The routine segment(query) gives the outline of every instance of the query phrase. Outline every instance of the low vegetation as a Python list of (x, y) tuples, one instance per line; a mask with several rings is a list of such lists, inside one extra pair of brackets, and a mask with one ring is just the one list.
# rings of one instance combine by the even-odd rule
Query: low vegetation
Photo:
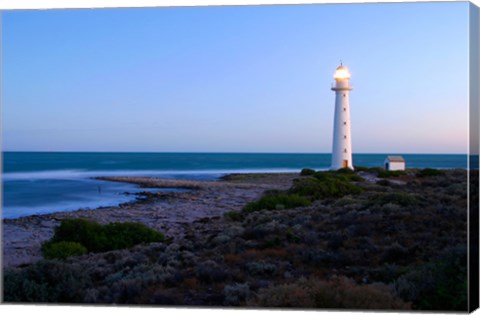
[(398, 170), (396, 171), (389, 171), (383, 170), (377, 172), (377, 176), (380, 178), (385, 178), (396, 177), (405, 176), (407, 172)]
[(247, 204), (242, 211), (248, 212), (264, 210), (281, 209), (288, 209), (298, 207), (310, 206), (311, 202), (319, 199), (330, 198), (336, 198), (351, 194), (357, 194), (361, 192), (362, 188), (351, 183), (363, 181), (363, 179), (352, 171), (347, 169), (341, 170), (334, 172), (316, 172), (310, 169), (303, 169), (300, 175), (305, 177), (296, 180), (290, 190), (283, 192), (267, 192), (260, 200)]
[(317, 172), (314, 170), (309, 168), (305, 168), (301, 170), (300, 175), (303, 176), (308, 176), (313, 175)]
[(382, 284), (357, 284), (351, 279), (344, 277), (334, 277), (329, 280), (324, 280), (316, 278), (307, 279), (303, 278), (291, 283), (260, 289), (258, 294), (253, 301), (252, 305), (263, 304), (272, 307), (281, 307), (333, 309), (354, 309), (358, 310), (369, 309), (388, 309), (403, 310), (410, 309), (410, 305), (394, 295), (392, 288)]
[[(60, 251), (82, 252), (79, 243), (92, 254), (57, 260), (44, 260), (26, 267), (6, 270), (4, 278), (4, 301), (9, 302), (47, 302), (68, 303), (215, 306), (281, 307), (334, 309), (419, 310), (465, 311), (467, 296), (466, 244), (467, 174), (466, 170), (445, 170), (434, 176), (420, 176), (423, 170), (409, 170), (401, 176), (373, 181), (356, 178), (363, 173), (378, 174), (378, 170), (367, 169), (358, 171), (318, 172), (301, 175), (289, 190), (269, 192), (240, 211), (227, 211), (223, 217), (201, 219), (189, 225), (184, 236), (171, 242), (157, 242), (104, 252), (103, 226), (90, 222), (66, 222), (56, 233), (54, 239)], [(137, 233), (123, 232), (114, 224), (109, 232), (117, 238), (124, 238)], [(125, 244), (129, 242), (110, 240), (114, 244)]]
[(319, 172), (308, 178), (298, 179), (294, 184), (290, 190), (290, 192), (310, 199), (311, 200), (338, 198), (346, 195), (357, 194), (364, 190), (359, 186), (355, 185), (351, 182), (358, 181), (362, 181), (360, 176), (353, 174), (345, 174), (333, 172)]
[(288, 209), (297, 207), (306, 206), (310, 205), (310, 200), (301, 195), (295, 194), (282, 193), (268, 194), (264, 196), (259, 200), (248, 204), (244, 207), (243, 211), (248, 213), (249, 212), (264, 210), (281, 209)]
[(444, 174), (445, 173), (441, 170), (428, 168), (424, 168), (426, 169), (421, 169), (417, 174), (418, 177), (422, 177), (437, 176)]
[(86, 254), (88, 251), (86, 247), (79, 243), (75, 242), (60, 241), (58, 242), (47, 242), (42, 246), (42, 250), (43, 254), (46, 259), (65, 259), (71, 256), (78, 256)]
[(56, 227), (54, 237), (42, 245), (42, 251), (46, 259), (64, 259), (70, 256), (82, 255), (88, 252), (101, 252), (128, 248), (141, 243), (160, 242), (164, 240), (164, 235), (139, 223), (128, 222), (120, 223), (111, 223), (106, 225), (102, 225), (93, 221), (82, 219), (69, 219), (61, 222), (60, 226)]

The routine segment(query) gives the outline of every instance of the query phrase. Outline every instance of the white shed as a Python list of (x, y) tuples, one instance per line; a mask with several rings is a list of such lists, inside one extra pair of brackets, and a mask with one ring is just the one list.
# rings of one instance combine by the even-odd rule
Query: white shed
[(384, 165), (386, 170), (389, 171), (397, 171), (401, 170), (401, 171), (405, 170), (405, 161), (403, 157), (401, 156), (387, 156), (384, 161)]

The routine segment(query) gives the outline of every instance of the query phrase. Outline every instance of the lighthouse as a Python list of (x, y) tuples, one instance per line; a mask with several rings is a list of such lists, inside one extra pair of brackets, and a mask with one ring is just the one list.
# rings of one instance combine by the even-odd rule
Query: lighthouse
[(351, 135), (350, 109), (349, 106), (349, 93), (352, 89), (349, 82), (350, 74), (349, 69), (341, 64), (336, 70), (334, 76), (335, 82), (331, 89), (335, 92), (335, 104), (334, 123), (333, 142), (331, 166), (331, 170), (337, 170), (343, 168), (348, 168), (353, 169)]

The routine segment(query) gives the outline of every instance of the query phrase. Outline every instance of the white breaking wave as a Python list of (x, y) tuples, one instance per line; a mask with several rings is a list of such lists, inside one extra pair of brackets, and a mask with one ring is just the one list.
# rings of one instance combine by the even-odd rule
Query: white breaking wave
[(2, 174), (2, 179), (6, 181), (9, 180), (28, 180), (51, 179), (69, 179), (80, 178), (84, 177), (85, 171), (77, 169), (72, 169), (68, 170), (58, 170), (44, 171), (22, 172), (11, 172)]
[[(34, 180), (61, 179), (66, 180), (70, 179), (77, 180), (103, 176), (138, 176), (161, 177), (165, 177), (169, 178), (179, 176), (185, 177), (189, 175), (193, 176), (198, 175), (222, 176), (228, 174), (239, 173), (243, 174), (248, 173), (277, 173), (298, 172), (302, 169), (288, 168), (284, 168), (266, 169), (223, 169), (201, 170), (120, 170), (110, 171), (106, 170), (92, 171), (88, 171), (80, 169), (74, 169), (27, 172), (11, 172), (2, 174), (2, 179), (5, 181), (22, 180)], [(320, 170), (327, 170), (325, 169), (317, 169)]]

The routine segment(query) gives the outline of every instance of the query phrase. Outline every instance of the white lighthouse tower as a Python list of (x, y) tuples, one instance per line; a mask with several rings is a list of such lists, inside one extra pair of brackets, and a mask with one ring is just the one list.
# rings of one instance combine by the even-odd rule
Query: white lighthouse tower
[(331, 170), (337, 170), (343, 168), (348, 168), (353, 169), (351, 135), (350, 111), (349, 104), (349, 93), (352, 89), (349, 82), (350, 76), (349, 69), (341, 64), (336, 70), (335, 75), (334, 73), (335, 85), (331, 88), (335, 93), (335, 105), (334, 126)]

